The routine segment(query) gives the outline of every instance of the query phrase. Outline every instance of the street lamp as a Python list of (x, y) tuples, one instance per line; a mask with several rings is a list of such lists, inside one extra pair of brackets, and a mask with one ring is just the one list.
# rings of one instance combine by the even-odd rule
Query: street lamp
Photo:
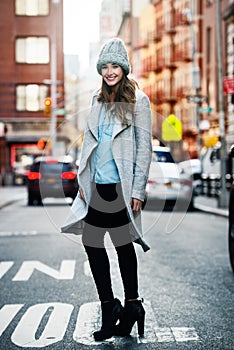
[(51, 68), (50, 72), (51, 76), (51, 90), (52, 110), (51, 117), (50, 132), (50, 136), (52, 147), (51, 149), (52, 155), (55, 155), (55, 149), (57, 138), (57, 117), (56, 113), (57, 101), (57, 6), (60, 2), (60, 0), (52, 0), (52, 4), (54, 5), (54, 12), (55, 14), (54, 19), (52, 36), (51, 41)]
[(193, 20), (193, 16), (190, 8), (185, 8), (183, 11), (184, 16), (187, 18), (188, 23), (190, 27), (190, 32), (192, 47), (192, 87), (195, 91), (195, 95), (193, 99), (191, 100), (195, 103), (196, 109), (196, 119), (198, 146), (198, 151), (201, 167), (201, 173), (202, 171), (202, 164), (201, 145), (201, 138), (200, 123), (200, 119), (199, 106), (202, 101), (201, 97), (198, 94), (201, 84), (200, 73), (200, 69), (197, 63), (196, 56), (197, 49), (196, 44), (196, 34), (194, 29)]
[(224, 112), (223, 89), (223, 68), (222, 55), (223, 57), (222, 48), (222, 42), (221, 19), (221, 9), (220, 0), (216, 0), (216, 12), (217, 44), (217, 56), (218, 78), (218, 101), (219, 117), (220, 139), (221, 146), (220, 149), (220, 171), (221, 179), (219, 199), (218, 203), (219, 207), (227, 207), (228, 203), (228, 193), (226, 187), (226, 160), (227, 156), (226, 145), (225, 133)]

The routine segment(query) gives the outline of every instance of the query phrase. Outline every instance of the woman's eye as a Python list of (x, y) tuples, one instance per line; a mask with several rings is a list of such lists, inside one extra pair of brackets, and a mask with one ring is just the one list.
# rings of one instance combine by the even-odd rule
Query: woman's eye
[(119, 65), (115, 64), (111, 67), (113, 67), (115, 69), (119, 67)]
[(104, 65), (100, 68), (103, 69), (107, 69), (107, 66)]

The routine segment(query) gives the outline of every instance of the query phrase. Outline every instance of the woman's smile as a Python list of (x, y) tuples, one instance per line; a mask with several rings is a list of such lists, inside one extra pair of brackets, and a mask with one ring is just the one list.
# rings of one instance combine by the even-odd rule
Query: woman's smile
[(108, 63), (102, 66), (102, 76), (104, 80), (109, 86), (113, 86), (120, 82), (123, 76), (123, 71), (122, 67), (114, 63)]
[(113, 76), (107, 76), (104, 78), (108, 81), (113, 81), (118, 77), (115, 75)]

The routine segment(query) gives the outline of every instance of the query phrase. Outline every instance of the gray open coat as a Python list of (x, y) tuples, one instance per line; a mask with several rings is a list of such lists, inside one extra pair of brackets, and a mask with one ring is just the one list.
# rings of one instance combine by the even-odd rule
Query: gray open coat
[[(124, 125), (116, 118), (113, 130), (112, 141), (112, 150), (114, 159), (116, 163), (120, 178), (122, 188), (123, 196), (130, 220), (130, 229), (132, 240), (141, 245), (144, 251), (150, 249), (143, 237), (141, 219), (141, 213), (136, 213), (132, 211), (130, 204), (132, 196), (143, 201), (145, 197), (145, 190), (152, 153), (151, 113), (149, 99), (141, 90), (136, 89), (136, 102), (134, 108), (134, 120), (128, 125)], [(61, 230), (64, 233), (82, 234), (84, 223), (83, 219), (86, 217), (91, 197), (91, 191), (92, 187), (91, 178), (90, 159), (92, 153), (98, 145), (98, 118), (101, 106), (97, 99), (97, 93), (93, 96), (91, 110), (88, 117), (87, 128), (85, 132), (78, 173), (78, 178), (79, 186), (83, 189), (85, 197), (85, 201), (81, 199), (79, 192), (72, 205), (70, 214)], [(132, 115), (129, 115), (130, 120)]]

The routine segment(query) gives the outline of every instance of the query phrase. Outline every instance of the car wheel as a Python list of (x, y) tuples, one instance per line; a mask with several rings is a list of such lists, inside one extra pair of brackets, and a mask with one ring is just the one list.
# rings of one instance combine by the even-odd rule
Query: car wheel
[(34, 198), (32, 194), (33, 193), (28, 192), (28, 206), (33, 206), (34, 204)]
[(35, 199), (37, 200), (37, 204), (38, 206), (42, 206), (43, 205), (41, 196), (39, 196)]
[(234, 273), (234, 191), (233, 189), (230, 196), (229, 209), (229, 235), (228, 239), (229, 249), (229, 253), (230, 263), (233, 271)]
[(194, 196), (193, 194), (189, 204), (188, 210), (190, 211), (194, 211), (195, 210), (194, 203)]
[(229, 253), (230, 261), (233, 272), (234, 272), (234, 223), (231, 223), (233, 224), (229, 226)]
[(41, 206), (42, 204), (42, 199), (39, 195), (39, 197), (34, 195), (30, 192), (28, 194), (28, 206), (32, 206), (36, 205)]

